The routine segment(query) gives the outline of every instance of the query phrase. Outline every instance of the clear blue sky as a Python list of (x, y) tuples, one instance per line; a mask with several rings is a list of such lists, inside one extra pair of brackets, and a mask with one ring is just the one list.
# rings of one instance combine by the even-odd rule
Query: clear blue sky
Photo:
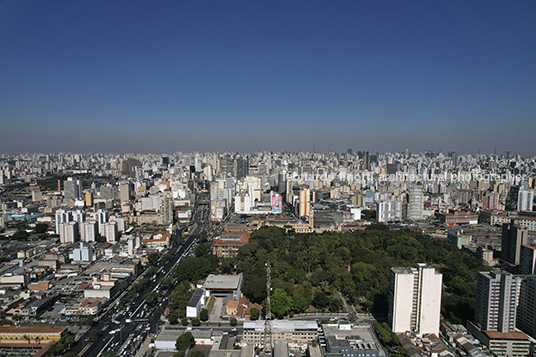
[(37, 152), (134, 152), (298, 150), (321, 151), (369, 150), (381, 152), (435, 150), (481, 153), (512, 151), (524, 155), (536, 155), (536, 0), (504, 1), (363, 1), (359, 0), (329, 1), (300, 0), (218, 1), (84, 1), (64, 0), (46, 1), (0, 0), (0, 153)]

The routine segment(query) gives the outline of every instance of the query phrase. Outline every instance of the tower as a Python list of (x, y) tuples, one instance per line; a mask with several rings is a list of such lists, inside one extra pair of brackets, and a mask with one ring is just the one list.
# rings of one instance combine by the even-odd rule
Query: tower
[(504, 223), (502, 232), (501, 253), (501, 258), (511, 264), (515, 265), (519, 265), (520, 263), (521, 246), (528, 243), (528, 230), (517, 225), (510, 224)]
[(479, 272), (477, 280), (477, 288), (475, 314), (475, 324), (483, 330), (497, 331), (505, 333), (514, 331), (516, 323), (516, 307), (517, 303), (519, 282), (518, 277), (511, 274), (496, 270), (489, 272)]
[(434, 268), (423, 263), (419, 263), (417, 268), (399, 267), (395, 267), (391, 269), (389, 301), (389, 310), (388, 319), (393, 332), (400, 333), (411, 331), (421, 335), (429, 333), (439, 334), (439, 327), (441, 304), (442, 278), (442, 274), (436, 272)]

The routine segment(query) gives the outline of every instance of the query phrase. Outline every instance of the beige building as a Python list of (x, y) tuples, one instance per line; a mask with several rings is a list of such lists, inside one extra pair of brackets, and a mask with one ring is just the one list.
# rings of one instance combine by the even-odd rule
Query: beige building
[[(279, 341), (288, 342), (290, 348), (304, 348), (318, 338), (318, 327), (316, 321), (290, 321), (272, 320), (272, 338), (274, 343)], [(265, 321), (261, 320), (255, 321), (245, 321), (243, 328), (243, 341), (249, 345), (262, 346), (264, 345), (264, 339)]]
[(0, 343), (4, 344), (37, 343), (41, 343), (41, 344), (60, 340), (63, 335), (68, 331), (68, 327), (48, 326), (0, 326)]

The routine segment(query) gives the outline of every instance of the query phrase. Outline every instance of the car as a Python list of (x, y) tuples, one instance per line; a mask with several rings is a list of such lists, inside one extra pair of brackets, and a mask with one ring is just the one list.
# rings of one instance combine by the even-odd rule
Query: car
[(132, 321), (132, 319), (128, 318), (124, 321), (127, 323), (131, 323)]

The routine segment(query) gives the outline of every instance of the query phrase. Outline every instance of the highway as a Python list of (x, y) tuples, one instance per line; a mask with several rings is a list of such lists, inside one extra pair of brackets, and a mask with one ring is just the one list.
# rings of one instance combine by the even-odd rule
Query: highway
[[(89, 346), (89, 331), (70, 349), (80, 357), (96, 357), (106, 350), (116, 349), (120, 346), (123, 346), (118, 356), (133, 356), (141, 343), (149, 336), (156, 334), (160, 325), (165, 322), (160, 319), (169, 301), (169, 296), (174, 287), (164, 290), (158, 282), (163, 278), (169, 276), (174, 267), (185, 257), (193, 253), (198, 243), (196, 237), (202, 230), (206, 229), (209, 222), (209, 210), (205, 204), (199, 204), (198, 202), (206, 203), (208, 194), (201, 194), (196, 204), (191, 223), (197, 225), (186, 241), (161, 269), (152, 277), (144, 289), (134, 299), (119, 310), (115, 301), (111, 304), (116, 305), (103, 314), (92, 327), (101, 331), (99, 337)], [(154, 308), (150, 309), (143, 297), (150, 292), (163, 292), (163, 296)]]

